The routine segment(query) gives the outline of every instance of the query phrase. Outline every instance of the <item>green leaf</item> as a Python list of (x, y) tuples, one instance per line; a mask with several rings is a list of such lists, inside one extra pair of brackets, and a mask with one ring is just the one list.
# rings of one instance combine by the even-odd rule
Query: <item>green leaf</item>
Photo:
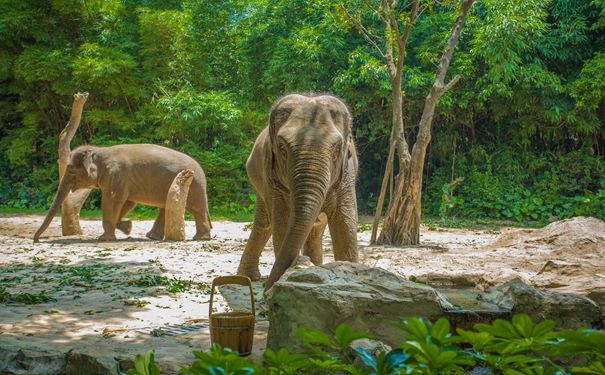
[(359, 331), (355, 331), (347, 324), (343, 323), (338, 326), (335, 331), (335, 339), (341, 350), (345, 350), (349, 345), (349, 344), (355, 340), (365, 338), (372, 338), (372, 336), (366, 333)]
[(330, 337), (325, 333), (320, 330), (312, 328), (298, 328), (297, 333), (306, 343), (323, 345), (329, 348), (336, 349), (338, 348)]
[(434, 323), (431, 329), (431, 337), (443, 343), (443, 342), (447, 337), (451, 336), (450, 331), (450, 324), (448, 320), (444, 318), (440, 318), (437, 322)]
[(409, 333), (411, 337), (418, 341), (425, 342), (427, 339), (431, 325), (430, 321), (424, 318), (412, 317), (407, 319), (406, 319), (401, 323), (395, 323), (394, 325)]

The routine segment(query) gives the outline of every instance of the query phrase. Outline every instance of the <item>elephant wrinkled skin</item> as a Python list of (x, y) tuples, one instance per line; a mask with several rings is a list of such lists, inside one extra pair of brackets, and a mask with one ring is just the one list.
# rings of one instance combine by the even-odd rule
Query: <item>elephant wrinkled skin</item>
[(98, 238), (102, 240), (114, 240), (116, 227), (128, 234), (132, 224), (129, 220), (121, 220), (138, 203), (160, 208), (158, 216), (148, 237), (154, 239), (163, 239), (166, 198), (169, 189), (176, 175), (183, 170), (188, 169), (194, 171), (194, 177), (190, 187), (186, 209), (193, 214), (196, 224), (196, 232), (194, 239), (210, 239), (211, 224), (208, 209), (205, 175), (199, 163), (192, 158), (180, 152), (161, 146), (149, 144), (127, 144), (107, 147), (100, 147), (88, 145), (78, 147), (71, 152), (65, 174), (60, 183), (53, 203), (43, 223), (34, 236), (35, 243), (49, 225), (55, 215), (58, 208), (69, 193), (78, 189), (99, 187), (102, 192), (101, 201), (104, 233)]
[(346, 105), (336, 97), (329, 95), (314, 95), (292, 94), (281, 98), (274, 105), (270, 114), (269, 125), (258, 136), (246, 164), (247, 173), (257, 195), (252, 232), (240, 261), (238, 273), (257, 280), (261, 277), (258, 266), (260, 254), (272, 234), (276, 259), (265, 288), (270, 288), (296, 260), (301, 249), (316, 264), (322, 264), (321, 239), (326, 226), (329, 225), (335, 260), (357, 261), (357, 211), (355, 191), (355, 183), (358, 166), (356, 151), (352, 136), (352, 117)]

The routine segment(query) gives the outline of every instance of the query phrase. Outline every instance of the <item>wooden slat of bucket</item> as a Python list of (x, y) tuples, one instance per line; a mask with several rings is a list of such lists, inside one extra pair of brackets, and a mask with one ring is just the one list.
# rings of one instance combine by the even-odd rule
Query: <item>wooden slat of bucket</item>
[(245, 312), (230, 312), (226, 313), (213, 314), (211, 317), (211, 338), (212, 342), (220, 343), (222, 347), (226, 347), (237, 351), (242, 355), (247, 355), (251, 353), (254, 335), (254, 329), (255, 317), (249, 313)]

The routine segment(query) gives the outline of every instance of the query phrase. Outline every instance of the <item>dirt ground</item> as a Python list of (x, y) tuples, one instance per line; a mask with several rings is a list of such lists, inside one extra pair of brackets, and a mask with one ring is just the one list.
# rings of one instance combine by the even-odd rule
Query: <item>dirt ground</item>
[[(33, 234), (43, 220), (41, 215), (0, 215), (0, 302), (0, 335), (0, 371), (15, 366), (15, 351), (30, 357), (42, 356), (48, 365), (57, 353), (88, 353), (105, 368), (151, 349), (156, 349), (156, 356), (168, 373), (193, 360), (191, 350), (209, 348), (208, 317), (209, 286), (215, 276), (234, 274), (249, 232), (247, 223), (215, 222), (212, 241), (163, 242), (148, 240), (144, 235), (152, 226), (152, 221), (134, 221), (131, 236), (120, 234), (116, 242), (97, 242), (96, 237), (102, 233), (101, 220), (81, 220), (85, 235), (74, 237), (60, 237), (60, 221), (57, 217), (38, 244), (31, 243)], [(370, 266), (381, 267), (410, 279), (423, 281), (438, 287), (452, 286), (486, 288), (518, 277), (535, 286), (587, 295), (605, 307), (605, 222), (592, 218), (576, 218), (551, 224), (543, 229), (507, 229), (500, 231), (422, 228), (421, 246), (400, 248), (368, 245), (370, 232), (359, 232), (361, 262)], [(262, 353), (268, 323), (263, 317), (262, 285), (255, 282), (256, 300), (259, 307), (254, 355)], [(240, 308), (245, 301), (233, 288), (225, 287), (217, 300), (220, 310)], [(268, 275), (272, 264), (273, 252), (269, 242), (261, 258), (261, 274)], [(326, 251), (325, 262), (332, 261), (331, 240), (326, 236), (324, 246)], [(194, 235), (194, 222), (187, 222), (187, 239)]]

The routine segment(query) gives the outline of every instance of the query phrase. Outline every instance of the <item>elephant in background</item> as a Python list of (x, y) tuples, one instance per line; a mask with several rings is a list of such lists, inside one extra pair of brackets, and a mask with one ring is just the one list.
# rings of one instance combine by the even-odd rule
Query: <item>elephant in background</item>
[(357, 212), (355, 186), (358, 164), (355, 146), (352, 137), (352, 117), (346, 105), (336, 97), (329, 95), (290, 94), (281, 98), (274, 104), (270, 114), (269, 125), (258, 136), (246, 164), (247, 174), (257, 193), (253, 227), (238, 268), (238, 274), (249, 276), (253, 281), (261, 278), (258, 266), (260, 255), (271, 234), (276, 258), (266, 285), (267, 291), (296, 260), (300, 251), (309, 256), (314, 264), (322, 264), (321, 240), (325, 227), (329, 225), (335, 260), (354, 261), (358, 260), (357, 237)]
[(138, 203), (159, 208), (159, 214), (151, 230), (146, 236), (152, 239), (163, 239), (166, 199), (168, 191), (176, 175), (184, 169), (192, 170), (194, 174), (186, 204), (186, 209), (193, 214), (196, 224), (195, 240), (210, 240), (211, 224), (208, 209), (205, 175), (199, 163), (187, 155), (165, 147), (149, 144), (126, 144), (107, 147), (100, 147), (88, 145), (78, 147), (71, 152), (65, 174), (60, 183), (54, 200), (43, 223), (34, 236), (35, 243), (49, 225), (63, 201), (69, 192), (84, 188), (100, 188), (104, 232), (98, 239), (103, 241), (116, 239), (115, 233), (116, 227), (129, 235), (132, 223), (123, 219)]

